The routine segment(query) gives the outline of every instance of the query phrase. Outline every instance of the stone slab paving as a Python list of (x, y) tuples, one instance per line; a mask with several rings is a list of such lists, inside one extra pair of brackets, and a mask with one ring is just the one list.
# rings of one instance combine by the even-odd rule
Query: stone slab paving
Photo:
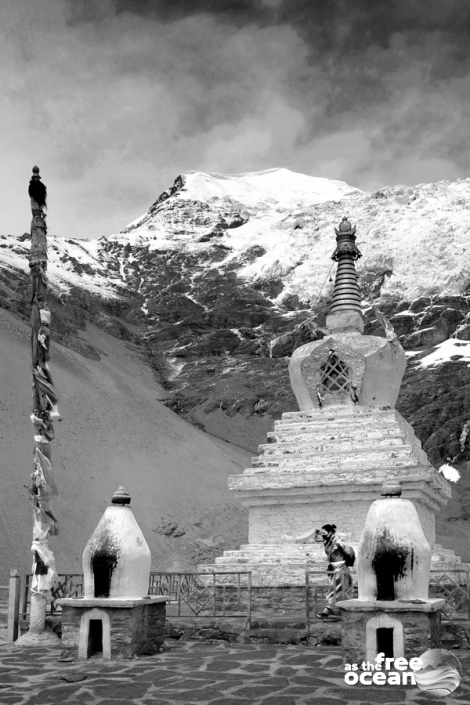
[(129, 705), (183, 705), (338, 705), (342, 703), (356, 705), (408, 703), (414, 705), (443, 702), (449, 705), (470, 705), (470, 655), (457, 653), (463, 668), (464, 678), (455, 693), (443, 700), (432, 699), (419, 691), (416, 686), (348, 686), (344, 684), (341, 652), (338, 647), (310, 649), (303, 646), (253, 645), (180, 641), (168, 644), (161, 654), (125, 661), (106, 662), (99, 658), (86, 661), (60, 661), (61, 647), (29, 648), (0, 644), (0, 703), (11, 705)]

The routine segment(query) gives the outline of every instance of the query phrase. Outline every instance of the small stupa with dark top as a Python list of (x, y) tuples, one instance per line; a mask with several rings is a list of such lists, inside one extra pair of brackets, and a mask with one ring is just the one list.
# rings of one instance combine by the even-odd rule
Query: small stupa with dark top
[(259, 447), (259, 454), (242, 474), (229, 477), (229, 488), (249, 511), (249, 543), (216, 559), (216, 565), (200, 567), (209, 570), (251, 570), (253, 586), (304, 585), (306, 566), (326, 567), (323, 547), (315, 542), (315, 530), (324, 524), (334, 522), (339, 532), (356, 551), (370, 506), (376, 499), (385, 480), (398, 480), (401, 484), (403, 496), (413, 503), (432, 553), (433, 567), (457, 568), (461, 559), (435, 543), (435, 515), (451, 496), (449, 483), (430, 463), (411, 427), (395, 408), (406, 364), (405, 353), (388, 321), (377, 310), (377, 316), (384, 326), (385, 336), (365, 335), (356, 262), (362, 256), (356, 244), (356, 228), (344, 217), (336, 231), (336, 247), (332, 256), (337, 265), (333, 294), (324, 337), (297, 348), (290, 359), (289, 370), (291, 385), (300, 410), (285, 413), (268, 436), (268, 443)]
[(163, 643), (167, 596), (148, 596), (151, 565), (151, 552), (130, 506), (131, 498), (125, 487), (119, 486), (86, 546), (83, 555), (84, 597), (63, 598), (57, 602), (62, 609), (62, 642), (65, 655), (77, 656), (80, 660), (95, 657), (115, 660), (159, 652)]
[(379, 653), (389, 659), (420, 657), (424, 651), (440, 647), (441, 611), (446, 601), (442, 598), (429, 598), (429, 589), (431, 558), (431, 549), (423, 531), (414, 504), (401, 496), (402, 490), (400, 482), (387, 482), (382, 486), (381, 495), (370, 507), (358, 549), (357, 577), (358, 581), (358, 598), (335, 603), (342, 613), (342, 646), (345, 663), (375, 662)]

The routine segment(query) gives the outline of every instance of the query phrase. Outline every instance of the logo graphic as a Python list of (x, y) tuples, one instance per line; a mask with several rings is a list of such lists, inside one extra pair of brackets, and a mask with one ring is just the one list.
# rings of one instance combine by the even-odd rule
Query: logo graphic
[(461, 664), (455, 655), (444, 649), (430, 649), (423, 654), (420, 658), (420, 665), (414, 674), (416, 684), (420, 690), (425, 691), (430, 695), (436, 697), (441, 697), (446, 696), (453, 692), (460, 685), (462, 671)]

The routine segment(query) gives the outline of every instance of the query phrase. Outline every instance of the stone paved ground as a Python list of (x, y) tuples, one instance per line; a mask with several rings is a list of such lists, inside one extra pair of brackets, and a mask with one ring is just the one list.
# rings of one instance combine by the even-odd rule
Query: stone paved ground
[[(106, 662), (100, 659), (83, 662), (60, 662), (61, 646), (43, 648), (0, 645), (0, 703), (12, 705), (57, 705), (66, 704), (95, 705), (149, 705), (155, 703), (159, 705), (338, 705), (342, 703), (357, 705), (406, 703), (412, 705), (424, 705), (443, 701), (429, 698), (414, 686), (403, 687), (385, 686), (345, 686), (343, 679), (342, 659), (338, 647), (310, 649), (304, 646), (250, 645), (198, 642), (171, 642), (162, 654), (121, 662)], [(458, 654), (463, 666), (464, 678), (456, 693), (444, 700), (449, 705), (470, 705), (470, 679), (464, 675), (470, 672), (470, 656)]]

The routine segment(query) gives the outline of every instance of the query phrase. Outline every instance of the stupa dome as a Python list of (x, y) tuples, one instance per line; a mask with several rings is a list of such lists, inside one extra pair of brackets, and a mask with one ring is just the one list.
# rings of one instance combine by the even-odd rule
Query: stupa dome
[(151, 552), (130, 506), (130, 496), (122, 485), (114, 494), (111, 505), (107, 508), (86, 546), (83, 554), (84, 592), (85, 598), (142, 598), (148, 594), (149, 579), (151, 566)]
[(376, 500), (370, 507), (358, 550), (358, 574), (359, 600), (396, 600), (427, 599), (429, 582), (431, 559), (431, 549), (423, 531), (417, 511), (412, 501), (402, 498), (396, 482), (392, 488), (384, 488), (381, 499)]

